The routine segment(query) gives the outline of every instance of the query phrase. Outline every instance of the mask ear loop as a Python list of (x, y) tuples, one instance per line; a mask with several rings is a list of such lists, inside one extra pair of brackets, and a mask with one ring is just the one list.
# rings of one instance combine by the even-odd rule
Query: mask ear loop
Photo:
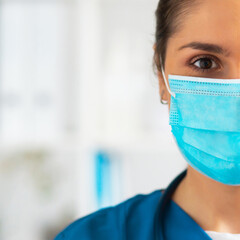
[(171, 92), (170, 88), (169, 88), (165, 75), (165, 73), (163, 68), (162, 59), (160, 55), (160, 60), (161, 70), (164, 80), (166, 86), (168, 91), (172, 97), (173, 95), (174, 99), (176, 95), (174, 94), (176, 93)]

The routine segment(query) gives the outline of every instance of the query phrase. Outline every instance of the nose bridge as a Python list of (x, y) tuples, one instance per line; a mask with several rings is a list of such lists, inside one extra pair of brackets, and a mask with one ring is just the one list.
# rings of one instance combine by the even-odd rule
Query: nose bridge
[(235, 46), (235, 51), (234, 55), (236, 56), (236, 66), (235, 64), (236, 69), (237, 79), (240, 79), (240, 26), (239, 11), (239, 7), (237, 10), (237, 7), (233, 13), (234, 20), (236, 24), (234, 28), (234, 29), (232, 37), (233, 45), (231, 46)]
[(237, 78), (240, 79), (240, 51), (237, 58), (236, 68), (237, 66)]
[(234, 61), (233, 69), (232, 76), (233, 74), (232, 78), (239, 79), (240, 79), (240, 51), (238, 55), (237, 53), (236, 59)]
[(230, 34), (227, 35), (227, 45), (230, 52), (229, 57), (228, 55), (230, 62), (230, 68), (227, 69), (229, 70), (228, 74), (232, 75), (231, 78), (233, 78), (240, 79), (240, 25), (239, 12), (235, 12), (235, 14), (233, 14), (235, 25), (232, 29)]
[[(240, 40), (239, 42), (240, 38), (240, 29), (236, 27), (235, 32), (236, 36), (235, 36), (237, 41), (236, 42), (237, 46), (236, 44), (237, 47), (236, 52), (236, 66), (237, 72), (236, 70), (237, 76), (237, 78), (240, 79)], [(238, 18), (237, 22), (238, 20), (238, 24), (240, 23)]]
[(236, 79), (240, 79), (240, 42), (237, 46), (236, 44), (234, 48), (233, 46), (231, 53), (232, 52), (231, 56), (229, 56), (229, 59), (228, 64), (225, 65), (226, 69), (226, 77), (229, 78)]

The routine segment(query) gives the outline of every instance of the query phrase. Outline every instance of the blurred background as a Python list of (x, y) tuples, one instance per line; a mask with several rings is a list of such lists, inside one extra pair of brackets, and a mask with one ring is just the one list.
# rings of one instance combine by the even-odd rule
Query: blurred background
[(59, 231), (78, 218), (104, 207), (117, 204), (137, 194), (146, 194), (165, 187), (186, 165), (173, 139), (168, 121), (168, 106), (160, 104), (158, 81), (153, 72), (152, 65), (155, 22), (154, 12), (157, 6), (158, 0), (0, 0), (0, 182), (0, 240), (42, 240), (53, 239)]

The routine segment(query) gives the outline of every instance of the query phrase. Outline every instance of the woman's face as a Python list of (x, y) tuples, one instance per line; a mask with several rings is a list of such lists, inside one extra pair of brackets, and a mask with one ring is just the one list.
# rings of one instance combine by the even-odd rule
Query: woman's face
[[(213, 0), (209, 1), (205, 0), (200, 2), (195, 9), (193, 8), (190, 14), (184, 17), (184, 21), (182, 26), (179, 31), (174, 34), (168, 41), (165, 64), (165, 75), (168, 80), (168, 74), (214, 78), (240, 78), (240, 0)], [(160, 94), (164, 89), (164, 95), (161, 97), (165, 100), (168, 100), (168, 106), (170, 109), (170, 95), (167, 90), (161, 73), (157, 74), (159, 78)]]

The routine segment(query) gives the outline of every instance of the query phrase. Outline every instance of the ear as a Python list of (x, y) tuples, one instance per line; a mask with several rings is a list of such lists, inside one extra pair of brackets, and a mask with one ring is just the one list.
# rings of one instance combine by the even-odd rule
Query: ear
[[(161, 71), (157, 70), (157, 73), (159, 85), (159, 94), (162, 99), (163, 100), (167, 100), (167, 96), (166, 92), (167, 94), (166, 90), (167, 90), (162, 74)], [(156, 50), (156, 42), (155, 44), (154, 42), (153, 47), (154, 53)]]
[(163, 101), (164, 100), (166, 101), (169, 100), (168, 91), (165, 83), (164, 80), (162, 73), (159, 70), (157, 73), (159, 85), (159, 94)]
[(154, 43), (153, 48), (154, 52), (156, 48), (156, 43)]
[[(168, 101), (168, 107), (170, 110), (170, 104), (171, 96), (168, 91), (166, 85), (161, 71), (157, 70), (157, 73), (159, 85), (159, 91), (160, 99), (167, 101)], [(156, 42), (153, 46), (154, 53), (156, 50)]]
[(161, 99), (168, 102), (168, 111), (170, 111), (171, 96), (167, 89), (162, 73), (159, 71), (157, 72), (159, 84), (159, 91), (160, 99)]

